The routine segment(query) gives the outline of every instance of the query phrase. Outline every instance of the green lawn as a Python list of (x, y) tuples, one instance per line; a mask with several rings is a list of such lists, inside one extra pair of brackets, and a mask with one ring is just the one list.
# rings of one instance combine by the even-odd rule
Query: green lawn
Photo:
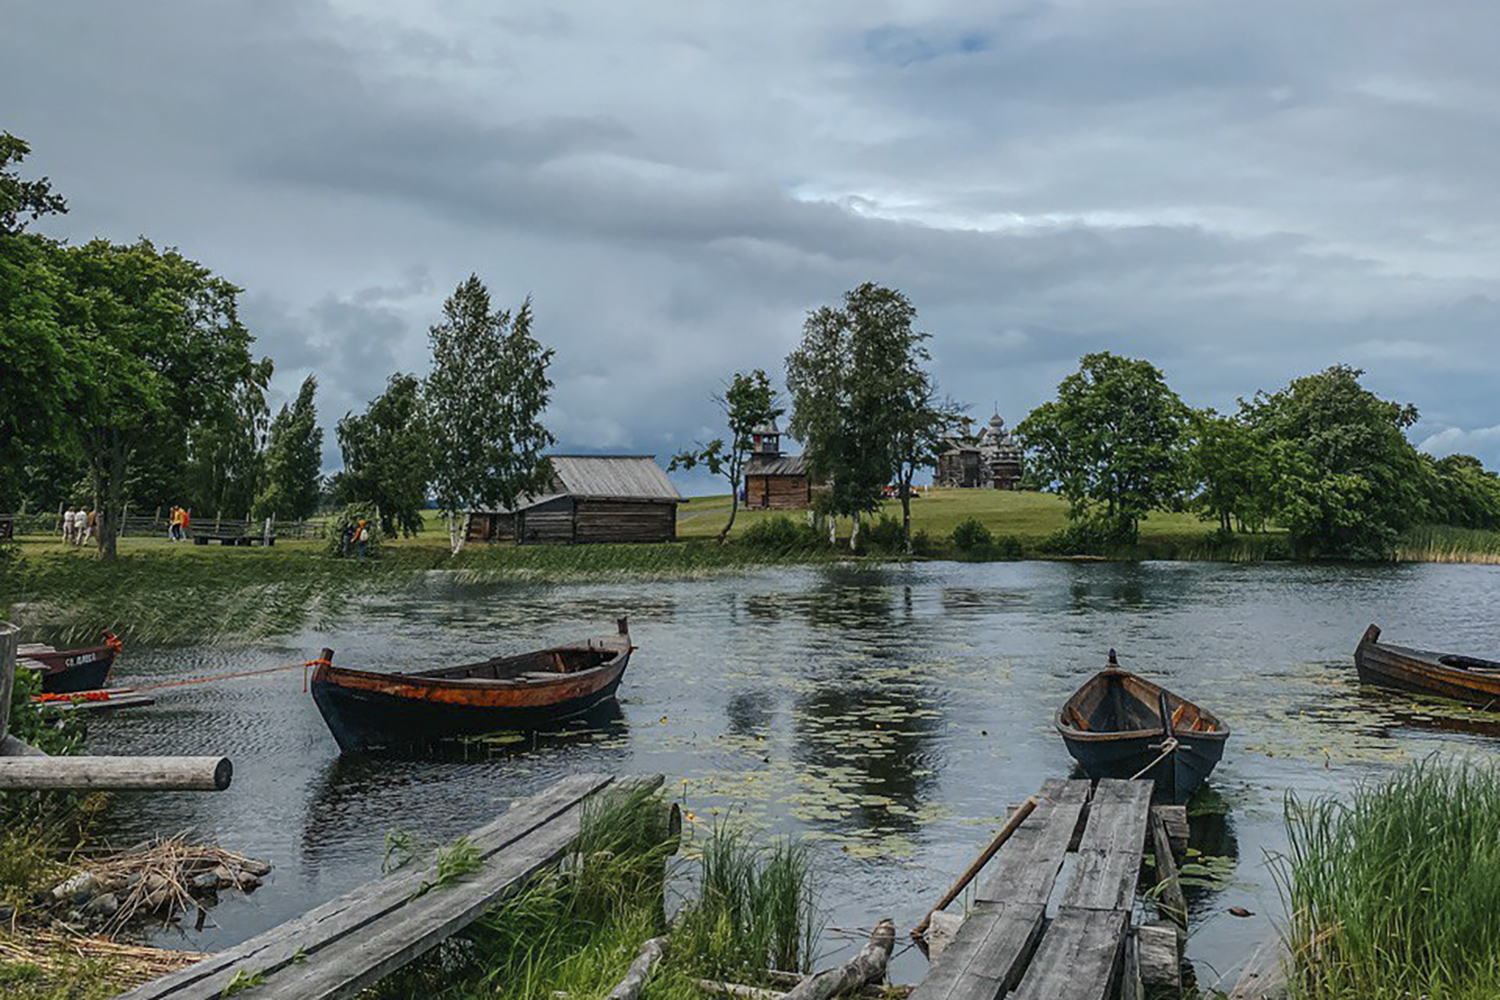
[[(975, 489), (930, 489), (912, 501), (913, 531), (924, 530), (937, 542), (947, 538), (956, 525), (970, 517), (978, 518), (996, 536), (1011, 536), (1031, 545), (1067, 526), (1067, 502), (1053, 494)], [(691, 499), (679, 508), (678, 533), (680, 538), (715, 537), (729, 516), (730, 496), (724, 495)], [(1214, 526), (1191, 514), (1153, 513), (1141, 525), (1141, 544), (1200, 542)], [(732, 537), (756, 521), (782, 512), (801, 518), (804, 513), (740, 509)], [(899, 500), (885, 503), (881, 512), (899, 520), (901, 513)], [(847, 524), (841, 530), (847, 535)]]

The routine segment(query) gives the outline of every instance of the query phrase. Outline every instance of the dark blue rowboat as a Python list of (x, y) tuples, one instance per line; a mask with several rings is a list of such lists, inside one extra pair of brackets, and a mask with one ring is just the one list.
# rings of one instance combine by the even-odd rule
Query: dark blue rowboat
[(1153, 778), (1159, 798), (1176, 803), (1187, 802), (1221, 759), (1230, 728), (1215, 716), (1191, 702), (1119, 667), (1114, 650), (1110, 650), (1108, 666), (1082, 685), (1063, 705), (1055, 725), (1069, 752), (1090, 778)]

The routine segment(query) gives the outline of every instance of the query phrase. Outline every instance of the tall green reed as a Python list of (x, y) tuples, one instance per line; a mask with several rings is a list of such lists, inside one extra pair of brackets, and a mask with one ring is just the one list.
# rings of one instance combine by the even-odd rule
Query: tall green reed
[(1382, 784), (1361, 786), (1348, 804), (1326, 797), (1305, 802), (1290, 794), (1285, 805), (1289, 850), (1273, 863), (1290, 914), (1285, 934), (1292, 961), (1293, 997), (1302, 1000), (1350, 1000), (1375, 997), (1427, 997), (1431, 1000), (1475, 1000), (1500, 996), (1500, 770), (1470, 763), (1447, 764), (1433, 758), (1404, 770)]

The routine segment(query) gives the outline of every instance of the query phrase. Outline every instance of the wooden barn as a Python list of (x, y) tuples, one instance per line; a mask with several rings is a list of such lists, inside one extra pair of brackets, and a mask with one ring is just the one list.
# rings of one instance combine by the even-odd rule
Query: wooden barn
[(805, 457), (784, 455), (780, 448), (780, 433), (774, 421), (769, 424), (756, 428), (752, 436), (752, 453), (744, 469), (745, 483), (745, 506), (749, 508), (770, 509), (803, 509), (811, 506), (812, 488)]
[(567, 544), (671, 541), (675, 539), (676, 507), (683, 500), (652, 456), (549, 455), (554, 473), (551, 489), (540, 495), (523, 497), (512, 510), (470, 512), (466, 537), (473, 542), (494, 542)]

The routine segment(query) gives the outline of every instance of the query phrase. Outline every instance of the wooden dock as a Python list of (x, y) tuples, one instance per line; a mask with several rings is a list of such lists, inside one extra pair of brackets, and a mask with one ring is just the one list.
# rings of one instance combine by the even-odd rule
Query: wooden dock
[[(1151, 781), (1102, 780), (1093, 787), (1088, 780), (1048, 781), (1037, 795), (1037, 806), (993, 857), (967, 916), (912, 995), (912, 1000), (1099, 1000), (1139, 996), (1131, 918), (1150, 820)], [(1069, 856), (1074, 860), (1062, 888), (1057, 891), (1058, 876)]]
[[(256, 983), (249, 995), (259, 1000), (319, 1000), (351, 996), (422, 955), (467, 926), (545, 867), (563, 858), (578, 833), (585, 802), (622, 782), (605, 775), (579, 775), (565, 778), (543, 792), (518, 802), (496, 820), (468, 835), (485, 862), (477, 872), (456, 884), (432, 889), (438, 875), (435, 859), (393, 872), (230, 949), (120, 995), (120, 1000), (218, 1000), (232, 983)], [(624, 781), (660, 785), (661, 777)]]

